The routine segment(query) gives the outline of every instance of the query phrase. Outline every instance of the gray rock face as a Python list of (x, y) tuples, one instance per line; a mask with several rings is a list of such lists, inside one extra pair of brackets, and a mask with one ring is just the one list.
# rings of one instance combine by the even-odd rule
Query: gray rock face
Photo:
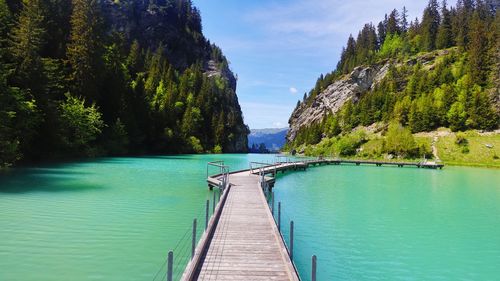
[(290, 130), (287, 137), (287, 141), (293, 141), (295, 138), (299, 129), (304, 126), (319, 122), (329, 113), (336, 114), (344, 104), (351, 99), (356, 102), (362, 95), (366, 93), (375, 85), (381, 82), (386, 75), (389, 69), (389, 63), (382, 66), (357, 67), (348, 75), (342, 79), (335, 82), (322, 92), (315, 97), (310, 106), (303, 102), (293, 113), (289, 121), (290, 126)]
[(205, 71), (205, 75), (209, 77), (220, 77), (228, 82), (230, 87), (235, 91), (236, 91), (237, 84), (237, 80), (235, 76), (231, 70), (227, 67), (218, 64), (213, 60), (209, 60), (209, 61), (205, 63), (204, 67)]

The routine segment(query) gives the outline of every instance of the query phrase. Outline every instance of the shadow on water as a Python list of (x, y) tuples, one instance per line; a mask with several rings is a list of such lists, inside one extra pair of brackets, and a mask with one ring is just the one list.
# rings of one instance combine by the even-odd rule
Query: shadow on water
[(67, 170), (69, 169), (56, 168), (52, 166), (51, 168), (23, 168), (5, 171), (0, 172), (0, 193), (23, 193), (43, 191), (44, 192), (78, 192), (95, 190), (99, 190), (105, 187), (80, 181), (85, 176), (90, 174), (86, 172), (76, 171)]
[(167, 160), (176, 160), (201, 161), (193, 155), (137, 155), (139, 156), (119, 157), (108, 157), (98, 158), (48, 162), (40, 165), (32, 164), (27, 164), (14, 168), (4, 170), (0, 170), (0, 193), (21, 193), (36, 192), (40, 191), (45, 192), (79, 192), (97, 190), (105, 188), (101, 185), (92, 184), (85, 181), (91, 174), (87, 168), (88, 166), (111, 165), (128, 165), (135, 162), (138, 159)]
[(151, 155), (151, 156), (146, 155), (144, 156), (132, 156), (129, 158), (140, 159), (144, 159), (163, 160), (161, 159), (168, 160), (200, 160), (196, 158), (184, 155), (183, 156), (177, 155), (167, 155), (155, 156)]

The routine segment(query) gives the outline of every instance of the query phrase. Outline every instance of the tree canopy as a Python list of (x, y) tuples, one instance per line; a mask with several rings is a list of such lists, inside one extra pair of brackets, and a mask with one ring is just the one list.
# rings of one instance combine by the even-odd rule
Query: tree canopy
[(64, 157), (146, 153), (237, 152), (247, 150), (248, 129), (244, 122), (236, 94), (236, 80), (222, 51), (203, 36), (200, 13), (190, 0), (139, 1), (131, 0), (112, 1), (84, 0), (0, 0), (0, 166), (9, 165), (19, 160), (41, 160)]

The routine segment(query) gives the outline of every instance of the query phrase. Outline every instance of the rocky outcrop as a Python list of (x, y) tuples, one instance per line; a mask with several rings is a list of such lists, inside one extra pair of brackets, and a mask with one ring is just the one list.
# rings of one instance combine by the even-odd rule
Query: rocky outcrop
[(217, 63), (217, 62), (213, 60), (209, 60), (204, 64), (205, 74), (209, 77), (219, 77), (227, 81), (231, 88), (236, 91), (237, 84), (237, 80), (235, 76), (231, 70), (225, 65), (221, 63)]
[(290, 142), (294, 140), (300, 128), (320, 121), (329, 113), (336, 114), (344, 104), (350, 100), (357, 101), (362, 95), (366, 93), (375, 85), (384, 79), (389, 69), (389, 64), (388, 63), (378, 66), (373, 66), (357, 67), (348, 75), (330, 85), (322, 92), (315, 97), (312, 102), (302, 103), (292, 114), (289, 120), (290, 128), (287, 139)]
[(140, 45), (145, 50), (149, 49), (152, 53), (160, 46), (163, 48), (164, 54), (167, 58), (169, 63), (173, 65), (179, 70), (183, 70), (195, 63), (200, 62), (206, 62), (210, 59), (211, 45), (204, 36), (201, 29), (201, 20), (198, 10), (192, 10), (189, 18), (193, 18), (190, 23), (185, 22), (188, 19), (181, 19), (177, 12), (175, 4), (169, 3), (175, 1), (135, 0), (102, 0), (101, 3), (105, 24), (111, 28), (108, 29), (110, 34), (116, 32), (123, 36), (126, 42), (131, 42), (136, 39)]

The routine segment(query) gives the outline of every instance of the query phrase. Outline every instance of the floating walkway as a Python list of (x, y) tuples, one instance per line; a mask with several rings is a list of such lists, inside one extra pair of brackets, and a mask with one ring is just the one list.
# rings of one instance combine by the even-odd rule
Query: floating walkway
[[(221, 190), (222, 196), (218, 205), (214, 210), (212, 218), (208, 222), (208, 202), (207, 206), (207, 221), (206, 230), (195, 248), (195, 239), (193, 239), (192, 259), (187, 266), (181, 279), (185, 281), (200, 280), (283, 280), (299, 281), (300, 277), (293, 263), (293, 241), (288, 249), (280, 232), (280, 218), (278, 206), (278, 222), (273, 217), (273, 211), (269, 206), (265, 194), (274, 186), (276, 173), (291, 170), (305, 170), (308, 166), (351, 164), (359, 165), (363, 164), (380, 166), (385, 165), (390, 165), (402, 167), (409, 166), (424, 168), (441, 169), (444, 165), (437, 163), (424, 162), (416, 163), (386, 162), (332, 159), (317, 159), (298, 161), (290, 161), (287, 157), (286, 161), (278, 161), (274, 164), (251, 162), (250, 169), (230, 173), (228, 168), (222, 161), (207, 163), (207, 182), (211, 190), (215, 187)], [(220, 173), (213, 175), (209, 175), (209, 166), (220, 168)], [(315, 280), (316, 257), (313, 256), (313, 280)]]

